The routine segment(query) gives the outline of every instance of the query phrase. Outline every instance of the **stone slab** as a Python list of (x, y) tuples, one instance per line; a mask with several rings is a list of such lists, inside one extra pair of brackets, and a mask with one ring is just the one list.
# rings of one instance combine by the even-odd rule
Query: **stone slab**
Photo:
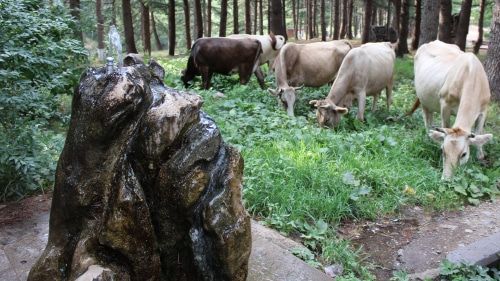
[(500, 259), (500, 231), (485, 238), (479, 240), (475, 242), (464, 247), (459, 248), (451, 252), (447, 255), (447, 259), (453, 263), (457, 263), (464, 262), (464, 263), (477, 265), (486, 266)]

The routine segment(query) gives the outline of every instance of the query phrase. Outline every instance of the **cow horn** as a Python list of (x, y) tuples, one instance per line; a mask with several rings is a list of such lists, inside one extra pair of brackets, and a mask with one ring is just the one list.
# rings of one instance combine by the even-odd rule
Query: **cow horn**
[(301, 89), (305, 86), (303, 85), (302, 85), (298, 87), (294, 87), (292, 88), (296, 91)]
[(318, 104), (318, 100), (311, 100), (310, 102), (309, 100), (309, 104), (315, 106), (316, 108)]
[(446, 135), (447, 134), (446, 130), (445, 130), (442, 128), (437, 127), (435, 128), (434, 129), (434, 130), (445, 134)]

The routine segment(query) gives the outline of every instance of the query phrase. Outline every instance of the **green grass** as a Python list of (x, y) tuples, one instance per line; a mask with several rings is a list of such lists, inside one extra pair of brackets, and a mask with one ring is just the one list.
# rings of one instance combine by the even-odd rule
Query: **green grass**
[[(342, 220), (354, 218), (371, 219), (396, 212), (404, 206), (420, 205), (433, 210), (441, 210), (463, 206), (469, 198), (494, 198), (500, 175), (500, 150), (498, 138), (484, 148), (492, 162), (486, 168), (473, 159), (465, 168), (458, 171), (457, 180), (446, 184), (441, 181), (441, 162), (439, 145), (432, 142), (426, 135), (420, 110), (410, 117), (402, 117), (411, 107), (415, 99), (413, 80), (413, 61), (411, 57), (397, 60), (393, 107), (388, 111), (385, 105), (385, 93), (379, 101), (377, 112), (367, 110), (365, 114), (366, 121), (362, 123), (355, 119), (357, 109), (354, 107), (336, 130), (322, 129), (317, 126), (314, 110), (309, 106), (308, 101), (326, 96), (330, 87), (306, 88), (300, 92), (295, 111), (296, 118), (288, 117), (275, 98), (259, 88), (254, 77), (248, 85), (240, 85), (236, 76), (225, 77), (215, 74), (212, 90), (200, 90), (200, 79), (196, 80), (194, 87), (188, 90), (204, 97), (204, 110), (213, 117), (220, 128), (225, 141), (240, 149), (245, 159), (243, 198), (248, 211), (254, 216), (283, 233), (307, 235), (311, 230), (300, 225), (313, 224), (321, 220), (328, 224), (327, 238), (317, 239), (315, 251), (321, 261), (328, 263), (341, 262), (348, 272), (364, 279), (371, 279), (369, 272), (361, 265), (358, 253), (335, 235), (335, 228)], [(167, 85), (184, 90), (179, 78), (181, 70), (185, 67), (186, 57), (171, 59), (159, 59), (168, 74), (165, 80)], [(485, 130), (499, 137), (500, 129), (499, 107), (495, 104), (491, 109)], [(273, 87), (275, 78), (267, 77), (266, 82), (269, 87)], [(225, 98), (214, 98), (216, 91), (224, 92)], [(481, 188), (480, 193), (474, 193), (477, 186)], [(373, 98), (367, 99), (368, 109)]]

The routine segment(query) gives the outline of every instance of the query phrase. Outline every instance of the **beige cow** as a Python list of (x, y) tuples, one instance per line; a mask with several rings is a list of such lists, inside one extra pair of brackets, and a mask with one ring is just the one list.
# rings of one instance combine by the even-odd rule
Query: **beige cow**
[(335, 127), (340, 122), (341, 116), (347, 113), (348, 109), (342, 106), (350, 106), (355, 98), (358, 100), (358, 111), (357, 118), (362, 121), (364, 120), (364, 113), (366, 100), (366, 96), (374, 96), (372, 110), (376, 109), (377, 100), (382, 90), (386, 88), (387, 104), (389, 109), (392, 99), (393, 74), (395, 59), (394, 45), (387, 42), (379, 43), (368, 43), (361, 46), (350, 51), (344, 59), (341, 66), (338, 74), (327, 97), (322, 100), (313, 100), (309, 102), (317, 108), (316, 113), (317, 119), (320, 126)]
[(275, 35), (272, 33), (268, 35), (259, 35), (239, 34), (235, 34), (227, 36), (228, 38), (237, 39), (244, 39), (248, 38), (252, 39), (257, 40), (261, 43), (262, 49), (262, 53), (260, 57), (260, 66), (268, 62), (270, 69), (273, 64), (276, 57), (279, 53), (280, 49), (285, 45), (285, 40), (284, 36), (280, 35)]
[[(451, 178), (453, 174), (453, 168), (468, 161), (470, 144), (476, 145), (478, 149), (477, 157), (480, 159), (484, 158), (483, 145), (492, 139), (492, 134), (483, 134), (483, 128), (490, 99), (490, 90), (486, 74), (481, 63), (474, 54), (462, 52), (456, 45), (447, 44), (437, 40), (420, 46), (415, 57), (415, 82), (416, 92), (423, 109), (425, 126), (428, 130), (432, 126), (433, 112), (441, 112), (441, 128), (429, 131), (429, 135), (432, 139), (442, 144), (443, 154), (443, 179)], [(456, 114), (454, 125), (450, 128), (450, 117), (452, 113)], [(475, 124), (475, 134), (471, 132)]]
[(287, 43), (281, 50), (274, 64), (277, 89), (269, 89), (270, 93), (278, 97), (280, 102), (287, 111), (289, 116), (294, 116), (294, 106), (296, 98), (296, 90), (298, 90), (300, 85), (315, 87), (319, 87), (333, 81), (346, 54), (352, 49), (352, 45), (348, 41), (338, 40), (339, 41), (321, 42), (306, 44)]

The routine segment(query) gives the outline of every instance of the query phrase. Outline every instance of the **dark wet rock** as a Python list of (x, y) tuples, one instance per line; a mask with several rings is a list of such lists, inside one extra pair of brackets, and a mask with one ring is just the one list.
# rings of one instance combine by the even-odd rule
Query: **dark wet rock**
[(48, 243), (42, 255), (32, 268), (28, 281), (61, 280), (172, 280), (179, 281), (210, 280), (217, 281), (246, 279), (251, 245), (250, 219), (241, 202), (241, 187), (243, 160), (237, 151), (224, 143), (214, 121), (200, 111), (201, 97), (166, 88), (161, 82), (165, 72), (155, 61), (146, 66), (135, 56), (127, 56), (123, 67), (107, 75), (105, 69), (92, 69), (83, 74), (73, 99), (71, 122), (64, 148), (59, 160), (50, 218), (50, 227)]

